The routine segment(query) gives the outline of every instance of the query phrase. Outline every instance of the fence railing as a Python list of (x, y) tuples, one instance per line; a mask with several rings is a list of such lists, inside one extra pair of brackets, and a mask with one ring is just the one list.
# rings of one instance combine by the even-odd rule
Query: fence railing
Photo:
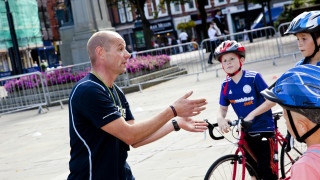
[(289, 22), (281, 24), (280, 24), (278, 28), (278, 34), (280, 38), (280, 46), (279, 48), (281, 51), (282, 56), (294, 55), (295, 54), (300, 53), (296, 41), (297, 43), (296, 37), (292, 35), (285, 35), (284, 33), (287, 29), (290, 24)]
[(2, 78), (0, 80), (0, 115), (37, 107), (38, 107), (39, 113), (42, 109), (42, 106), (48, 104), (45, 89), (44, 80), (41, 72), (37, 72), (32, 73)]
[[(142, 84), (152, 83), (164, 81), (174, 78), (190, 75), (197, 75), (197, 80), (200, 73), (215, 71), (218, 76), (218, 70), (222, 68), (219, 63), (212, 57), (214, 64), (207, 64), (211, 52), (223, 41), (228, 39), (237, 41), (243, 44), (246, 50), (246, 63), (252, 63), (272, 59), (274, 65), (276, 58), (289, 55), (293, 55), (299, 52), (296, 44), (296, 40), (294, 36), (282, 35), (289, 23), (283, 23), (278, 28), (278, 32), (272, 27), (268, 27), (231, 34), (218, 37), (216, 42), (212, 42), (208, 39), (203, 40), (200, 45), (195, 42), (186, 43), (138, 52), (132, 54), (132, 58), (128, 60), (126, 72), (119, 75), (115, 82), (121, 88), (139, 85), (140, 89)], [(67, 101), (74, 85), (91, 71), (91, 65), (89, 61), (88, 62), (64, 67), (42, 73), (38, 72), (9, 77), (0, 79), (0, 115), (25, 109), (39, 107), (39, 113), (44, 105), (48, 105), (59, 102), (62, 106), (62, 101)], [(135, 60), (142, 63), (138, 66), (130, 62)]]
[(85, 62), (87, 63), (82, 63), (74, 65), (67, 66), (60, 68), (52, 70), (46, 71), (44, 74), (44, 81), (46, 93), (48, 100), (48, 104), (59, 103), (62, 105), (62, 102), (68, 100), (70, 94), (73, 87), (76, 83), (78, 81), (87, 75), (91, 70), (91, 66), (90, 62)]
[[(245, 47), (246, 51), (246, 63), (252, 63), (265, 60), (275, 59), (281, 57), (279, 46), (278, 37), (275, 28), (271, 27), (262, 28), (231, 34), (218, 37), (216, 41), (210, 41), (210, 39), (206, 39), (201, 42), (201, 49), (206, 71), (218, 71), (218, 69), (222, 69), (219, 62), (214, 60), (214, 56), (212, 55), (212, 59), (213, 65), (208, 63), (207, 63), (210, 57), (210, 52), (214, 53), (214, 49), (224, 40), (235, 40), (241, 43)], [(274, 63), (275, 65), (275, 60)]]

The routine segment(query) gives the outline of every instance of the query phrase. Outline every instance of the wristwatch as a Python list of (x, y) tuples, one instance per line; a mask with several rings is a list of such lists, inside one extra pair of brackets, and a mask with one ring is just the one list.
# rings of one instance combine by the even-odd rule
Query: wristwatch
[(175, 131), (179, 131), (180, 129), (180, 128), (176, 120), (174, 119), (172, 119), (172, 123)]

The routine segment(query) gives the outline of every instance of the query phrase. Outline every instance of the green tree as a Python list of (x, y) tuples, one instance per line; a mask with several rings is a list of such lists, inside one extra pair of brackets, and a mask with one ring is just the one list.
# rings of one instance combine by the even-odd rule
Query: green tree
[(314, 4), (320, 4), (320, 0), (312, 0), (310, 1)]
[(294, 0), (293, 3), (293, 8), (297, 8), (301, 7), (306, 3), (305, 0)]
[(296, 17), (293, 16), (293, 9), (298, 8), (300, 8), (314, 5), (315, 4), (320, 4), (320, 0), (311, 0), (307, 1), (301, 0), (294, 0), (292, 4), (288, 5), (287, 4), (284, 8), (284, 11), (280, 14), (279, 18), (276, 20), (274, 25), (276, 28), (282, 23), (293, 21), (291, 20)]

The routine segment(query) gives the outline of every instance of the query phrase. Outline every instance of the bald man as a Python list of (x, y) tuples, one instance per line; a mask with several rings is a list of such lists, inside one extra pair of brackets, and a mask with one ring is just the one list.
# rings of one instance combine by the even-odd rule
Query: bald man
[(71, 158), (69, 164), (70, 173), (67, 179), (109, 179), (116, 180), (128, 179), (126, 180), (134, 179), (129, 166), (126, 161), (128, 154), (129, 146), (138, 147), (154, 141), (164, 136), (173, 131), (177, 131), (181, 128), (188, 131), (195, 132), (203, 132), (206, 128), (207, 124), (203, 121), (195, 121), (188, 117), (197, 115), (205, 109), (206, 99), (200, 99), (192, 100), (188, 99), (192, 92), (187, 93), (154, 117), (144, 121), (135, 122), (124, 93), (114, 83), (119, 74), (126, 72), (126, 62), (130, 58), (130, 54), (125, 50), (126, 44), (122, 37), (118, 33), (111, 31), (101, 31), (92, 35), (87, 44), (87, 48), (92, 67), (92, 71), (75, 85), (70, 95), (69, 102), (69, 111)]

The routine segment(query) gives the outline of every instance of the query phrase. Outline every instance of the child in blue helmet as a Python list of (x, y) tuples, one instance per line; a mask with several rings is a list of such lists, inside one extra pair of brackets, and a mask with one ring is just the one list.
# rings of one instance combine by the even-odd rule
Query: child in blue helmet
[(320, 180), (320, 110), (320, 67), (312, 65), (300, 65), (293, 68), (288, 71), (281, 76), (272, 90), (266, 90), (262, 92), (262, 95), (269, 100), (277, 103), (283, 107), (287, 127), (291, 135), (299, 141), (307, 144), (308, 149), (292, 167), (291, 174), (291, 179), (296, 180)]
[(299, 50), (300, 50), (304, 58), (296, 64), (298, 65), (307, 64), (311, 64), (319, 66), (320, 64), (320, 11), (309, 11), (311, 12), (306, 12), (302, 13), (293, 19), (288, 28), (285, 34), (294, 34), (297, 38)]
[[(247, 129), (248, 133), (246, 134), (245, 139), (251, 151), (253, 152), (257, 159), (257, 164), (248, 153), (245, 154), (247, 161), (254, 165), (257, 170), (259, 177), (264, 180), (277, 179), (276, 170), (275, 168), (272, 160), (274, 152), (270, 150), (274, 144), (272, 139), (274, 136), (274, 122), (272, 116), (271, 107), (266, 106), (265, 100), (260, 92), (268, 87), (267, 85), (259, 73), (247, 70), (242, 70), (242, 65), (245, 60), (245, 49), (241, 44), (236, 41), (231, 41), (227, 40), (220, 44), (215, 51), (215, 57), (221, 64), (223, 69), (227, 74), (227, 78), (222, 84), (219, 103), (220, 107), (217, 117), (217, 121), (221, 132), (227, 133), (230, 128), (227, 122), (231, 120), (226, 119), (226, 117), (229, 105), (231, 104), (238, 117), (248, 121), (252, 120), (252, 125)], [(260, 134), (259, 138), (252, 138), (252, 134)]]

